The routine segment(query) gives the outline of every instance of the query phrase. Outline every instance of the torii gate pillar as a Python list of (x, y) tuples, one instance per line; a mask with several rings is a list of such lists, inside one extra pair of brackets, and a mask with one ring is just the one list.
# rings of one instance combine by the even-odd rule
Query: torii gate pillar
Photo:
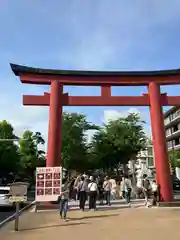
[(49, 120), (48, 139), (48, 144), (47, 157), (46, 166), (49, 167), (53, 167), (60, 166), (61, 152), (61, 147), (62, 143), (61, 142), (62, 122), (62, 106), (63, 86), (58, 81), (54, 80), (52, 81), (51, 82), (50, 103), (49, 112)]
[(149, 93), (151, 117), (152, 131), (153, 138), (153, 142), (155, 157), (156, 174), (158, 183), (160, 184), (161, 190), (161, 197), (164, 202), (172, 201), (173, 197), (172, 192), (172, 180), (171, 180), (169, 164), (168, 160), (168, 156), (164, 126), (164, 121), (162, 109), (160, 86), (159, 84), (155, 82), (151, 82), (149, 85)]

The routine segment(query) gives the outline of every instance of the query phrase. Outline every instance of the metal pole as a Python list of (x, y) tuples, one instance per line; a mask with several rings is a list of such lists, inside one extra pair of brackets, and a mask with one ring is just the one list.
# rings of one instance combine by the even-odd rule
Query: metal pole
[(19, 229), (19, 202), (16, 202), (16, 208), (15, 221), (15, 227), (14, 225), (15, 229), (13, 230), (18, 231)]

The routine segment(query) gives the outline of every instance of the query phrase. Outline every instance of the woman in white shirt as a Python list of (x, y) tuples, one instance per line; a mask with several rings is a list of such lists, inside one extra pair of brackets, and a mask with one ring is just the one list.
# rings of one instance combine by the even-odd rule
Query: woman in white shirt
[(120, 198), (123, 198), (124, 200), (125, 196), (125, 179), (126, 178), (122, 177), (122, 181), (120, 183)]
[(94, 210), (95, 212), (96, 208), (96, 202), (98, 191), (98, 187), (96, 182), (95, 182), (93, 177), (92, 176), (89, 178), (90, 182), (88, 185), (89, 195), (89, 209), (93, 211)]
[(117, 189), (116, 180), (112, 178), (109, 180), (109, 181), (111, 185), (111, 195), (113, 200), (115, 200), (116, 196)]

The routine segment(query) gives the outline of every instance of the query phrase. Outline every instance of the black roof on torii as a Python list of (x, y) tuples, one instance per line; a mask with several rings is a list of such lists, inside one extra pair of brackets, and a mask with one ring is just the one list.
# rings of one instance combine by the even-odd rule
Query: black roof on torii
[(149, 71), (95, 71), (75, 70), (62, 70), (48, 69), (36, 68), (20, 65), (10, 63), (11, 68), (15, 75), (18, 76), (22, 75), (23, 74), (30, 74), (47, 75), (45, 76), (51, 75), (58, 76), (62, 75), (75, 76), (128, 76), (130, 77), (137, 76), (135, 77), (142, 76), (140, 77), (147, 76), (145, 77), (150, 76), (161, 76), (176, 75), (180, 75), (180, 69), (163, 70)]

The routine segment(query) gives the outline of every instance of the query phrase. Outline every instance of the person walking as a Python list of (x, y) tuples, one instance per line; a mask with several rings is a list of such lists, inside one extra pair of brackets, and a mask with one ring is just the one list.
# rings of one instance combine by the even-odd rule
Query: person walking
[(139, 199), (140, 199), (143, 192), (143, 181), (142, 177), (139, 177), (137, 181), (136, 187), (137, 191), (136, 189), (136, 195), (138, 196), (135, 196)]
[(125, 199), (125, 179), (123, 176), (122, 179), (120, 183), (120, 198)]
[(66, 220), (67, 216), (68, 209), (69, 193), (70, 184), (67, 181), (62, 188), (61, 191), (59, 198), (59, 207), (60, 215), (61, 219), (62, 219)]
[(145, 206), (148, 207), (149, 207), (148, 204), (149, 197), (150, 195), (150, 191), (151, 187), (150, 182), (147, 175), (145, 174), (144, 173), (143, 178), (142, 187), (144, 195), (145, 201)]
[(116, 199), (117, 187), (116, 180), (111, 177), (109, 181), (111, 186), (110, 197), (111, 195), (113, 201), (114, 200)]
[(100, 205), (103, 205), (104, 196), (103, 191), (103, 178), (100, 176), (98, 176), (97, 179), (96, 184), (97, 182), (98, 190), (98, 198)]
[(95, 211), (96, 209), (96, 203), (98, 192), (98, 188), (97, 184), (94, 180), (93, 176), (90, 176), (89, 181), (90, 179), (90, 183), (88, 184), (89, 196), (89, 208), (91, 211)]
[(81, 175), (78, 175), (75, 180), (74, 183), (74, 187), (73, 185), (74, 191), (74, 198), (75, 202), (77, 200), (79, 200), (78, 187), (79, 183), (81, 180)]
[(129, 176), (125, 176), (124, 183), (124, 188), (126, 203), (130, 206), (131, 206), (131, 202), (129, 201), (131, 201), (131, 197), (132, 187), (131, 180), (127, 177)]
[(103, 184), (104, 197), (107, 205), (111, 205), (110, 201), (111, 199), (110, 200), (111, 196), (111, 184), (109, 180), (108, 176), (106, 176), (104, 181)]
[(85, 207), (85, 203), (87, 199), (88, 184), (87, 179), (84, 178), (84, 176), (82, 176), (80, 182), (78, 184), (77, 189), (79, 197), (79, 206), (82, 211), (84, 211)]
[(152, 205), (155, 206), (157, 205), (158, 191), (158, 183), (157, 185), (156, 180), (153, 180), (152, 182), (152, 186), (151, 184), (153, 198)]

